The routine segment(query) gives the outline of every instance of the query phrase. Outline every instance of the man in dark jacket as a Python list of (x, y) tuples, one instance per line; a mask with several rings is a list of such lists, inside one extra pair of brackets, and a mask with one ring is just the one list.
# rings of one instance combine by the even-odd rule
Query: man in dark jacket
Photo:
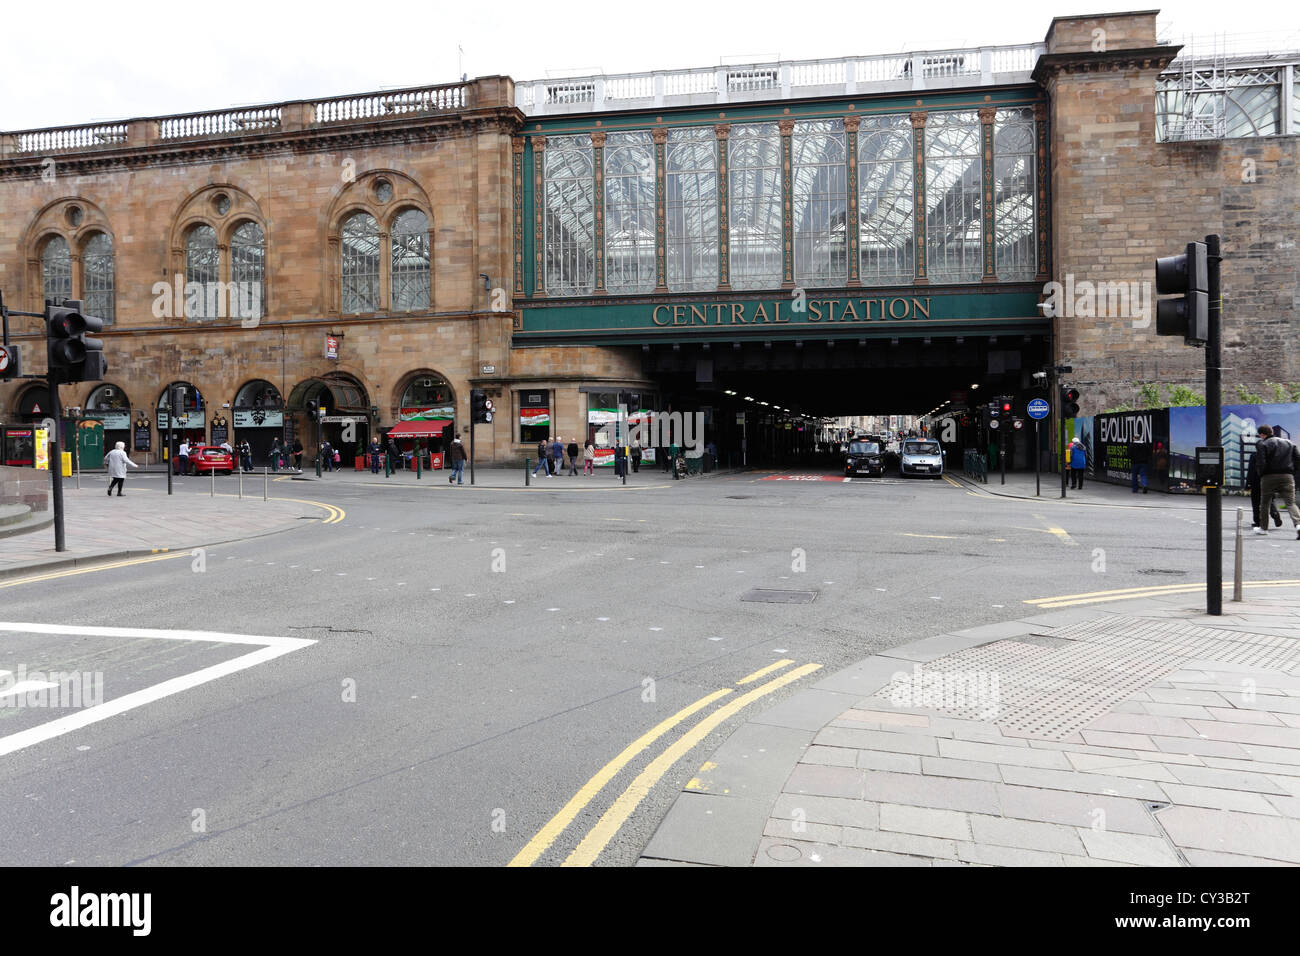
[(467, 453), (458, 432), (449, 449), (451, 463), (453, 470), (448, 482), (463, 485), (463, 472), (465, 463), (467, 459)]
[(546, 438), (538, 441), (537, 450), (537, 463), (534, 468), (532, 474), (535, 478), (538, 470), (542, 470), (548, 477), (551, 476), (548, 463), (549, 459), (549, 444)]
[(567, 446), (566, 450), (570, 463), (570, 468), (569, 473), (572, 477), (577, 475), (577, 465), (580, 449), (575, 440), (571, 440)]
[[(1261, 486), (1261, 513), (1266, 502), (1271, 508), (1274, 495), (1281, 495), (1300, 540), (1300, 510), (1295, 501), (1295, 473), (1300, 470), (1300, 449), (1286, 439), (1274, 437), (1273, 429), (1267, 425), (1261, 425), (1258, 430), (1260, 440), (1257, 444), (1257, 456), (1260, 460)], [(1266, 521), (1255, 529), (1256, 534), (1267, 534)]]
[(1151, 444), (1144, 442), (1137, 442), (1130, 446), (1131, 476), (1132, 493), (1138, 493), (1139, 487), (1142, 493), (1148, 493), (1148, 472), (1151, 455)]
[(1268, 517), (1271, 517), (1279, 528), (1282, 524), (1281, 517), (1275, 505), (1271, 499), (1268, 504), (1268, 516), (1261, 512), (1262, 497), (1261, 490), (1262, 473), (1261, 468), (1262, 456), (1257, 449), (1252, 455), (1247, 470), (1247, 481), (1250, 492), (1252, 505), (1252, 528), (1268, 527)]
[(551, 462), (550, 471), (552, 475), (556, 475), (560, 474), (562, 468), (564, 452), (564, 445), (560, 436), (556, 436), (550, 448), (550, 454)]

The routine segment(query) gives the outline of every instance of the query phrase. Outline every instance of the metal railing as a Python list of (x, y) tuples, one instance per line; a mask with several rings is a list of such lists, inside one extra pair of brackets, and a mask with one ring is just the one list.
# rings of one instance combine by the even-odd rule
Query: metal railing
[(988, 479), (987, 472), (987, 461), (983, 453), (978, 449), (969, 448), (964, 450), (963, 472), (966, 477), (972, 480), (987, 483)]

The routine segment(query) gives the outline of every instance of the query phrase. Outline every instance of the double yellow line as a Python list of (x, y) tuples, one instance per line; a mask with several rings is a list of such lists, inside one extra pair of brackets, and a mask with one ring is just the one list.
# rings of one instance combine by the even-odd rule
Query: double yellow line
[[(593, 863), (633, 812), (670, 768), (722, 723), (750, 704), (819, 669), (823, 665), (810, 663), (793, 669), (735, 698), (713, 711), (670, 745), (644, 769), (614, 801), (564, 862), (562, 866), (589, 866)], [(581, 812), (615, 776), (658, 739), (695, 714), (734, 692), (734, 688), (723, 688), (708, 694), (664, 720), (638, 738), (597, 772), (525, 846), (507, 865), (526, 868), (536, 862)], [(782, 659), (734, 682), (740, 687), (793, 664), (794, 660)]]
[[(1041, 608), (1054, 608), (1148, 597), (1158, 597), (1203, 591), (1206, 587), (1206, 582), (1194, 582), (1172, 585), (1143, 587), (1081, 593), (1026, 600), (1022, 602)], [(1244, 582), (1243, 587), (1259, 588), (1300, 586), (1300, 579), (1288, 580)]]

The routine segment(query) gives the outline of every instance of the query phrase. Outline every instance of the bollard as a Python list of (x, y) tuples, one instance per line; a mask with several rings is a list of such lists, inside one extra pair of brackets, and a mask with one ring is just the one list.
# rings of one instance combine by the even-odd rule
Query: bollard
[[(1235, 548), (1235, 559), (1233, 597), (1233, 602), (1241, 602), (1243, 598), (1243, 570), (1242, 566), (1243, 554), (1242, 519), (1243, 512), (1241, 508), (1237, 508), (1237, 514)], [(1261, 509), (1267, 520), (1267, 507)]]
[(269, 472), (266, 466), (264, 466), (264, 501), (269, 500), (268, 496), (269, 480)]
[(211, 498), (215, 497), (215, 477), (216, 473), (215, 468), (210, 471), (211, 482), (210, 497)]
[(420, 451), (417, 447), (414, 457), (416, 466), (416, 474), (417, 480), (421, 479), (422, 473), (422, 464)]
[(524, 460), (524, 466), (525, 486), (529, 487), (530, 485), (529, 458), (526, 456)]
[(243, 470), (241, 466), (238, 471), (239, 478), (238, 482), (239, 486), (239, 497), (242, 501), (243, 496), (242, 491), (242, 480)]

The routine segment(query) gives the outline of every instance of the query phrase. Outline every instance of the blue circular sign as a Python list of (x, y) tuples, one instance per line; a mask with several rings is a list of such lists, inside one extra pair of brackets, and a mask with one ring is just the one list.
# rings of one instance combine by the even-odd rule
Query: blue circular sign
[(1045, 419), (1050, 413), (1050, 405), (1045, 399), (1037, 398), (1030, 401), (1027, 405), (1027, 412), (1030, 418), (1037, 420)]

